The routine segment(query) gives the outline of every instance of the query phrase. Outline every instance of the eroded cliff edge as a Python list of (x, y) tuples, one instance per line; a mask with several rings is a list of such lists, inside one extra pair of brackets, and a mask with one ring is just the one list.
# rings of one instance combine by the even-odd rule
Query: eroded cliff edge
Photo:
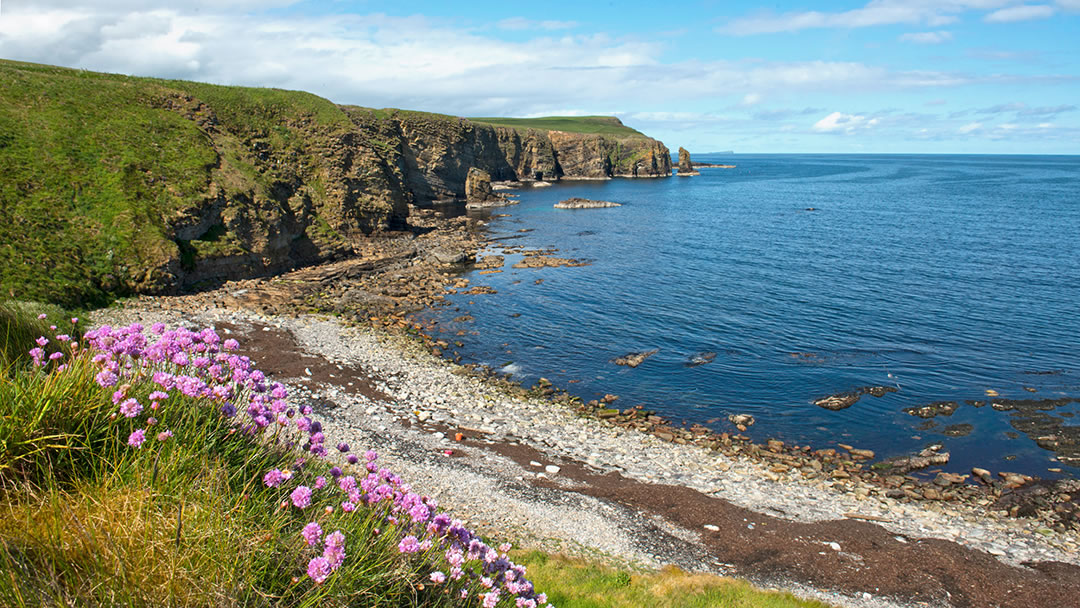
[(360, 241), (406, 229), (410, 206), (463, 197), (469, 168), (487, 171), (494, 180), (556, 180), (569, 178), (656, 177), (671, 176), (670, 152), (662, 143), (626, 128), (612, 117), (607, 134), (490, 125), (445, 115), (339, 106), (309, 93), (129, 77), (0, 60), (0, 213), (0, 289), (17, 297), (76, 305), (98, 304), (125, 293), (168, 293), (210, 281), (265, 275), (351, 255)]

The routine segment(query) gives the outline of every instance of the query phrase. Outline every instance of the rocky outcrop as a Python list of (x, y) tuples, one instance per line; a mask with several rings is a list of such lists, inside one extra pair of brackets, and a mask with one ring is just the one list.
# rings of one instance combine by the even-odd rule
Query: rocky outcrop
[(575, 197), (567, 199), (553, 205), (554, 208), (563, 209), (582, 209), (603, 208), (620, 207), (621, 204), (609, 201), (595, 200)]
[(677, 175), (681, 177), (696, 176), (701, 174), (694, 167), (694, 165), (691, 160), (689, 152), (684, 148), (680, 147), (678, 151), (678, 168)]
[(466, 207), (472, 209), (510, 205), (518, 202), (494, 192), (491, 182), (491, 176), (484, 170), (473, 167), (468, 170), (465, 186)]

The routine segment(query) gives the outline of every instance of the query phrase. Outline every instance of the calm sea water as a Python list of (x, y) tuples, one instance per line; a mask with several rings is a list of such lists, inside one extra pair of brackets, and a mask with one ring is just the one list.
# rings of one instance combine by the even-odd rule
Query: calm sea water
[[(590, 265), (577, 268), (511, 269), (521, 255), (508, 255), (503, 273), (467, 275), (473, 283), (494, 286), (497, 295), (453, 296), (453, 305), (431, 313), (446, 339), (462, 340), (462, 358), (499, 368), (530, 384), (542, 376), (586, 399), (615, 393), (620, 407), (642, 404), (678, 422), (701, 423), (728, 431), (727, 414), (748, 412), (758, 420), (748, 434), (825, 448), (841, 442), (875, 450), (880, 457), (905, 454), (941, 442), (953, 455), (949, 470), (966, 471), (972, 466), (1046, 474), (1054, 454), (1014, 427), (1012, 414), (963, 404), (952, 416), (928, 423), (902, 410), (936, 401), (986, 400), (988, 389), (1014, 399), (1080, 398), (1080, 157), (763, 155), (739, 155), (725, 158), (695, 157), (697, 161), (734, 162), (736, 169), (702, 169), (701, 177), (561, 183), (550, 188), (519, 191), (521, 204), (496, 211), (489, 228), (502, 244), (558, 248), (560, 256), (589, 259)], [(900, 387), (880, 399), (867, 395), (847, 410), (832, 412), (813, 405), (816, 398), (869, 385)], [(572, 195), (616, 201), (622, 208), (560, 211), (551, 205)], [(624, 353), (657, 348), (659, 352), (635, 370), (609, 362)], [(1077, 402), (1045, 412), (1064, 425), (1080, 425)], [(718, 353), (712, 363), (688, 368), (689, 358), (704, 350)], [(453, 322), (467, 312), (475, 322)]]

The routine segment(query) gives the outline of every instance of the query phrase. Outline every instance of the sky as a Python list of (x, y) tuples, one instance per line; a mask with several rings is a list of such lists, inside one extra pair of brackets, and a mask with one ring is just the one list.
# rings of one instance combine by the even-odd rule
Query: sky
[(725, 150), (748, 153), (915, 153), (1080, 154), (1080, 0), (874, 0), (870, 2), (751, 2), (687, 1), (673, 3), (599, 0), (571, 2), (378, 2), (358, 0), (0, 0), (0, 58), (127, 74), (311, 91), (337, 103), (422, 110), (464, 116), (612, 115), (669, 145), (700, 153)]

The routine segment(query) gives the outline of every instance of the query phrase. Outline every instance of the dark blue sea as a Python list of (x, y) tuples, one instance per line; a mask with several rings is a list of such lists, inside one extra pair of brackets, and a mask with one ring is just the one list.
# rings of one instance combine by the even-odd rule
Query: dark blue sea
[[(530, 385), (542, 376), (588, 400), (613, 392), (621, 408), (641, 404), (680, 424), (702, 423), (719, 431), (732, 431), (727, 414), (752, 414), (757, 420), (747, 434), (821, 448), (846, 443), (876, 451), (879, 458), (904, 455), (940, 442), (953, 457), (946, 470), (966, 472), (973, 466), (1053, 476), (1080, 474), (1080, 462), (1062, 463), (1036, 440), (1078, 431), (1080, 403), (1059, 400), (1080, 397), (1080, 157), (908, 155), (701, 155), (694, 161), (735, 163), (735, 169), (703, 168), (699, 177), (561, 183), (549, 188), (519, 190), (521, 204), (492, 211), (488, 227), (497, 245), (558, 249), (555, 255), (589, 260), (587, 267), (512, 269), (521, 254), (509, 254), (502, 273), (465, 275), (475, 284), (490, 285), (498, 294), (451, 296), (452, 305), (427, 314), (440, 338), (464, 342), (457, 350), (465, 361), (490, 365)], [(866, 395), (850, 408), (833, 412), (813, 405), (816, 399), (866, 386), (892, 386), (899, 390), (880, 397)], [(551, 205), (572, 196), (610, 200), (623, 206), (609, 209), (558, 210)], [(959, 403), (953, 415), (924, 420), (903, 409), (942, 401)], [(967, 404), (998, 399), (1035, 400), (1023, 413)], [(637, 368), (617, 367), (610, 360), (631, 351), (660, 350)], [(686, 366), (693, 354), (711, 351), (718, 355), (706, 365)], [(453, 322), (467, 312), (475, 321)]]

